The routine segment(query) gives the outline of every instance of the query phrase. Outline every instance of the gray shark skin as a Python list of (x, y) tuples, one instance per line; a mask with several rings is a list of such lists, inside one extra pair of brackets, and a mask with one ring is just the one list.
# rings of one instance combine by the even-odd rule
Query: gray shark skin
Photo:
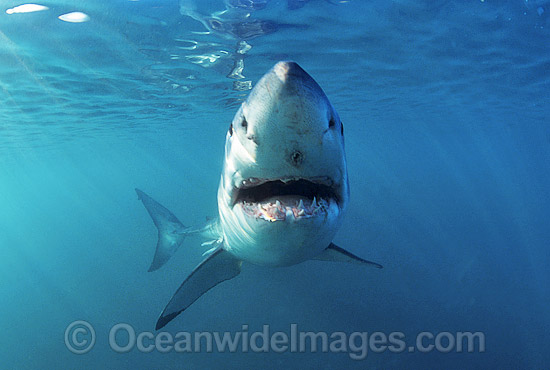
[(349, 188), (344, 146), (344, 131), (339, 116), (316, 81), (295, 62), (279, 62), (260, 79), (234, 117), (226, 136), (224, 165), (218, 190), (218, 218), (199, 228), (187, 228), (168, 210), (139, 189), (137, 193), (158, 229), (158, 242), (154, 258), (149, 271), (156, 270), (165, 264), (189, 235), (197, 233), (210, 240), (204, 244), (211, 246), (206, 258), (196, 267), (175, 293), (161, 314), (155, 327), (158, 331), (214, 286), (239, 274), (243, 262), (264, 266), (288, 266), (312, 259), (327, 261), (347, 262), (382, 268), (379, 264), (365, 260), (335, 245), (332, 241), (341, 224), (349, 199)]

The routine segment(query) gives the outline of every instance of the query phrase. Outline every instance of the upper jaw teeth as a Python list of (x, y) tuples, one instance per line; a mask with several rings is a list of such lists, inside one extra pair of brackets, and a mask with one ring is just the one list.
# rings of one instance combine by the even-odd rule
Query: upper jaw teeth
[(286, 184), (293, 181), (303, 180), (307, 180), (319, 184), (329, 186), (333, 186), (334, 182), (330, 177), (326, 176), (317, 176), (313, 177), (285, 177), (268, 179), (268, 178), (263, 179), (255, 177), (251, 177), (246, 179), (241, 180), (237, 188), (245, 188), (257, 186), (270, 181), (280, 181)]
[(241, 181), (240, 186), (242, 188), (250, 187), (258, 185), (264, 182), (266, 182), (260, 179), (252, 177), (252, 178), (245, 179)]

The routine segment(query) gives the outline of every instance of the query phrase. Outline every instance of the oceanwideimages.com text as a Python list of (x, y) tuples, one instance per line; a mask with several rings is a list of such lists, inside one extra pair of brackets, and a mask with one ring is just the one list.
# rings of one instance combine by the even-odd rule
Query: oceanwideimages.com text
[[(435, 352), (445, 353), (452, 352), (485, 352), (485, 336), (483, 332), (420, 332), (411, 340), (402, 332), (387, 333), (376, 331), (371, 333), (360, 331), (350, 333), (341, 331), (327, 332), (301, 331), (297, 324), (290, 324), (288, 331), (272, 331), (269, 325), (263, 325), (261, 330), (251, 331), (248, 325), (242, 325), (241, 331), (229, 332), (204, 331), (191, 332), (183, 331), (172, 333), (166, 331), (158, 332), (137, 332), (130, 324), (120, 323), (113, 326), (107, 335), (110, 348), (117, 353), (127, 353), (133, 351), (148, 353), (156, 351), (162, 353), (174, 352), (179, 353), (222, 352), (245, 352), (303, 353), (307, 352), (338, 353), (347, 353), (350, 358), (356, 360), (363, 360), (371, 353), (381, 353), (389, 351), (393, 353), (414, 352), (426, 353)], [(85, 321), (75, 321), (68, 326), (65, 332), (65, 344), (70, 351), (77, 354), (83, 354), (89, 352), (95, 344), (96, 335), (92, 325)]]

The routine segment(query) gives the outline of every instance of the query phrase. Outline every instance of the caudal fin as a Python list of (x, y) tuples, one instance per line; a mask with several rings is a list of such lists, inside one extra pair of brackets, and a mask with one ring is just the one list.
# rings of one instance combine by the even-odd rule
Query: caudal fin
[(164, 265), (177, 250), (185, 238), (185, 226), (167, 209), (139, 189), (135, 189), (139, 200), (141, 200), (151, 217), (158, 230), (158, 240), (155, 253), (154, 258), (148, 271), (153, 271), (158, 269)]

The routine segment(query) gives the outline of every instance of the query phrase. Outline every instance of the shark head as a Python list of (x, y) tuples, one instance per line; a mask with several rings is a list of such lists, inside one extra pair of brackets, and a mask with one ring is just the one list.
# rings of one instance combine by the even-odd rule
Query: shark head
[(295, 62), (279, 62), (266, 74), (258, 82), (236, 114), (229, 128), (226, 139), (224, 167), (218, 192), (218, 204), (225, 248), (241, 260), (261, 265), (281, 266), (295, 264), (314, 257), (329, 245), (340, 225), (349, 197), (349, 189), (344, 146), (343, 126), (337, 113), (316, 81)]

